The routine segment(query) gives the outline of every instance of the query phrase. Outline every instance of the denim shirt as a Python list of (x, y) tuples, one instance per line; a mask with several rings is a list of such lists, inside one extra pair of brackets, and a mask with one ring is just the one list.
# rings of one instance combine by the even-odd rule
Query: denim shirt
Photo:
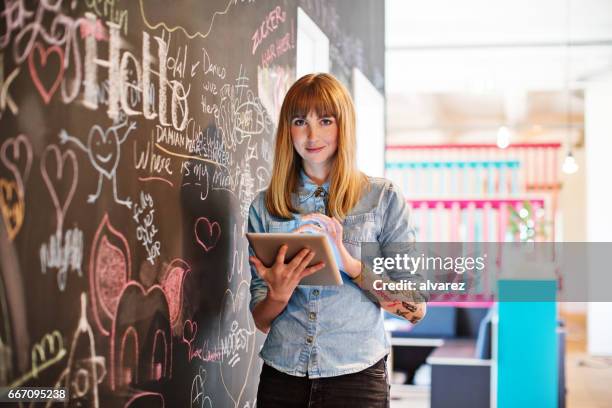
[[(390, 352), (390, 342), (384, 329), (382, 309), (365, 295), (363, 291), (342, 271), (343, 285), (335, 286), (297, 286), (286, 307), (273, 321), (262, 349), (258, 355), (269, 365), (286, 374), (312, 378), (329, 377), (358, 372), (374, 364)], [(403, 196), (394, 184), (383, 178), (368, 177), (370, 187), (343, 221), (343, 244), (354, 259), (360, 259), (360, 242), (378, 242), (383, 254), (385, 245), (395, 242), (414, 242), (415, 234), (410, 224), (409, 209)], [(315, 212), (326, 213), (326, 194), (317, 193), (318, 185), (311, 181), (302, 170), (298, 192), (292, 195), (294, 206), (301, 212), (289, 220), (272, 217), (266, 209), (264, 200), (265, 192), (260, 192), (250, 206), (248, 232), (290, 232), (302, 224), (300, 215)], [(258, 276), (255, 268), (251, 264), (250, 305), (251, 312), (257, 303), (266, 297), (267, 289), (265, 281)], [(327, 193), (329, 187), (329, 181), (321, 186)], [(250, 247), (250, 255), (254, 254)]]

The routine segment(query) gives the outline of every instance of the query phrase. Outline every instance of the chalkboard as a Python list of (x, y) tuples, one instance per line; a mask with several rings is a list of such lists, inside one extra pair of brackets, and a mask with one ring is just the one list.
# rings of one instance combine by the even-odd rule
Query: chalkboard
[[(250, 272), (247, 261), (246, 218), (251, 199), (269, 183), (276, 119), (286, 90), (295, 79), (297, 6), (303, 7), (326, 31), (331, 27), (324, 17), (334, 17), (336, 26), (329, 35), (338, 53), (331, 53), (332, 67), (345, 82), (345, 67), (357, 66), (382, 90), (382, 35), (383, 8), (362, 0), (353, 13), (365, 23), (357, 35), (342, 29), (349, 16), (348, 1), (232, 0), (197, 1), (127, 0), (16, 0), (3, 2), (0, 26), (0, 387), (66, 387), (72, 406), (117, 407), (254, 407), (261, 362), (257, 355), (264, 337), (256, 330), (248, 309)], [(349, 57), (351, 43), (361, 57)]]

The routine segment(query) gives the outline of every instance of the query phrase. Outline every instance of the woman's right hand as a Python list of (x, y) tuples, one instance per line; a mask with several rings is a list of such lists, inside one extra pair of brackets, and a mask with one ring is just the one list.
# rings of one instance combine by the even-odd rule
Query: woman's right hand
[(301, 279), (314, 273), (321, 269), (325, 266), (323, 262), (308, 267), (315, 254), (313, 251), (304, 248), (287, 263), (285, 263), (285, 259), (288, 248), (288, 245), (282, 245), (277, 254), (274, 265), (268, 268), (255, 256), (250, 256), (249, 260), (255, 267), (259, 276), (267, 283), (268, 289), (268, 297), (272, 300), (280, 302), (287, 303), (293, 292), (301, 280)]

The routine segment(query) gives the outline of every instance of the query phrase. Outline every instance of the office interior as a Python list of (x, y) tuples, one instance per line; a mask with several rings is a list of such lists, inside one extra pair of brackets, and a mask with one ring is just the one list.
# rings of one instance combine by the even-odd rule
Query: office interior
[[(418, 241), (577, 242), (611, 241), (611, 219), (605, 204), (611, 198), (605, 168), (612, 146), (609, 108), (612, 96), (612, 3), (605, 1), (516, 1), (420, 2), (392, 0), (386, 2), (386, 116), (385, 175), (402, 186), (413, 209)], [(504, 302), (444, 302), (428, 307), (428, 318), (414, 328), (390, 318), (389, 326), (393, 335), (394, 407), (504, 407), (515, 406), (602, 407), (611, 405), (612, 356), (611, 304), (584, 300), (568, 302), (514, 304), (515, 311)], [(589, 273), (587, 266), (577, 276)], [(413, 405), (417, 395), (422, 405)]]

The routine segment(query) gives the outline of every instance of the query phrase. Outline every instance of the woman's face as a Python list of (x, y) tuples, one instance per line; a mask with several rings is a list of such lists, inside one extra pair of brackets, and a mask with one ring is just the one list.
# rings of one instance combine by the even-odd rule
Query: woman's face
[(338, 128), (336, 119), (332, 116), (318, 117), (315, 111), (310, 111), (306, 117), (294, 117), (291, 122), (291, 126), (290, 130), (293, 144), (295, 149), (303, 160), (303, 165), (307, 173), (315, 174), (319, 176), (323, 175), (326, 177), (330, 170), (337, 150)]

